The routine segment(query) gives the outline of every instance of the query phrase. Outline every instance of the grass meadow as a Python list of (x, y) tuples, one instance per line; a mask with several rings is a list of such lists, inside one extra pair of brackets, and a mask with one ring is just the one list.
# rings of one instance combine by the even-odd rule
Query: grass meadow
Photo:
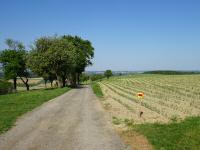
[(2, 133), (6, 131), (13, 126), (17, 118), (23, 114), (31, 110), (45, 102), (54, 98), (70, 90), (70, 89), (66, 87), (67, 88), (56, 88), (42, 89), (27, 91), (10, 94), (4, 95), (0, 95), (0, 133)]

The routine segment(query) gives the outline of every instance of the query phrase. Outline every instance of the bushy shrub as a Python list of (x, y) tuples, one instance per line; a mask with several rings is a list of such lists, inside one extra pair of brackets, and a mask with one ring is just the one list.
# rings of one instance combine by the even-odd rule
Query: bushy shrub
[(11, 92), (12, 88), (12, 84), (8, 82), (1, 80), (0, 81), (0, 95), (5, 94)]
[(81, 73), (80, 80), (81, 82), (85, 82), (89, 80), (90, 78), (91, 77), (87, 74), (83, 73), (82, 75)]
[(90, 76), (91, 81), (95, 81), (103, 79), (105, 76), (101, 74), (95, 74)]

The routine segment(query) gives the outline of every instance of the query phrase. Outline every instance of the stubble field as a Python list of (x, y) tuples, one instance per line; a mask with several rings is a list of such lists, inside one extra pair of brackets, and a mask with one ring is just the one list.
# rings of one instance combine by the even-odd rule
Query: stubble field
[[(104, 80), (99, 83), (105, 98), (104, 105), (110, 113), (114, 116), (124, 119), (132, 119), (136, 123), (152, 123), (156, 122), (165, 123), (175, 120), (180, 120), (190, 116), (196, 116), (200, 115), (200, 75), (133, 75), (131, 76), (115, 77), (108, 80)], [(138, 99), (136, 95), (139, 92), (144, 92), (144, 99)], [(142, 111), (143, 113), (142, 117), (138, 114)]]

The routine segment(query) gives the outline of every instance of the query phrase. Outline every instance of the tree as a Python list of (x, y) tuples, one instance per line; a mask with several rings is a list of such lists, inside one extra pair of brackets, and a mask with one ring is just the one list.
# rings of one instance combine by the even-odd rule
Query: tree
[(29, 55), (28, 63), (32, 71), (37, 73), (38, 75), (45, 76), (51, 74), (55, 75), (58, 81), (59, 85), (59, 87), (64, 87), (66, 82), (66, 79), (68, 79), (74, 88), (77, 84), (77, 79), (79, 83), (79, 78), (80, 74), (84, 71), (86, 66), (92, 64), (90, 60), (93, 58), (94, 53), (94, 49), (89, 41), (81, 39), (80, 37), (75, 36), (75, 37), (67, 35), (63, 35), (65, 36), (61, 36), (57, 37), (58, 36), (50, 37), (44, 37), (37, 39)]
[(11, 39), (7, 39), (6, 42), (7, 46), (8, 44), (9, 49), (6, 49), (0, 52), (0, 63), (2, 63), (5, 76), (6, 79), (13, 79), (13, 89), (16, 90), (17, 88), (17, 77), (21, 77), (20, 78), (26, 86), (27, 88), (27, 90), (29, 90), (28, 79), (29, 74), (26, 67), (26, 53), (25, 48), (21, 42), (15, 41)]
[(111, 70), (107, 70), (104, 72), (104, 76), (107, 77), (108, 80), (113, 74)]
[(73, 45), (66, 39), (64, 39), (60, 37), (43, 37), (38, 39), (37, 39), (29, 55), (28, 64), (32, 71), (37, 73), (37, 74), (46, 78), (48, 76), (54, 75), (57, 79), (59, 84), (59, 87), (64, 87), (65, 85), (65, 81), (67, 77), (69, 70), (71, 62), (69, 55), (70, 55), (70, 51), (73, 49)]
[(12, 86), (12, 84), (11, 83), (6, 81), (0, 80), (0, 96), (2, 94), (6, 94), (10, 92), (11, 92)]
[(102, 78), (103, 80), (104, 76), (103, 74), (94, 74), (90, 76), (90, 80), (93, 81), (95, 81), (100, 80), (100, 82)]
[(42, 54), (34, 51), (31, 51), (28, 56), (27, 59), (27, 64), (30, 69), (39, 76), (40, 76), (44, 79), (45, 83), (45, 88), (46, 86), (47, 81), (50, 81), (51, 85), (52, 88), (52, 84), (55, 79), (56, 81), (56, 76), (51, 67), (49, 67), (46, 59)]
[(90, 76), (88, 74), (84, 73), (83, 72), (80, 76), (80, 80), (81, 82), (85, 82), (88, 83), (86, 82), (90, 80)]
[(76, 85), (80, 83), (80, 75), (84, 72), (86, 67), (90, 65), (92, 65), (91, 59), (94, 57), (94, 48), (92, 46), (91, 42), (87, 40), (83, 40), (83, 39), (77, 36), (73, 37), (74, 36), (63, 36), (64, 39), (67, 39), (73, 44), (72, 55), (70, 55), (71, 57), (72, 63), (70, 67), (70, 81), (72, 86), (78, 86)]

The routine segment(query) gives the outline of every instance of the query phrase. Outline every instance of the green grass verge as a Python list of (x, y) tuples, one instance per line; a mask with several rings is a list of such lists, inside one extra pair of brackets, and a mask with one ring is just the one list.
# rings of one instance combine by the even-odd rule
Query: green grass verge
[(157, 124), (159, 123), (153, 124), (149, 124), (135, 125), (134, 124), (133, 129), (142, 134), (146, 136), (149, 141), (154, 147), (157, 150), (200, 150), (200, 117), (190, 117), (181, 122), (177, 123), (163, 124)]
[(96, 82), (92, 82), (91, 85), (92, 88), (94, 93), (95, 93), (97, 97), (102, 98), (103, 96), (102, 90), (101, 89), (98, 83)]
[(0, 133), (7, 131), (8, 129), (12, 127), (12, 126), (15, 122), (18, 116), (20, 116), (28, 111), (29, 111), (45, 102), (58, 96), (68, 91), (70, 89), (68, 88), (58, 88), (56, 89), (45, 89), (32, 91), (26, 92), (21, 92), (13, 94), (1, 95), (0, 98)]

